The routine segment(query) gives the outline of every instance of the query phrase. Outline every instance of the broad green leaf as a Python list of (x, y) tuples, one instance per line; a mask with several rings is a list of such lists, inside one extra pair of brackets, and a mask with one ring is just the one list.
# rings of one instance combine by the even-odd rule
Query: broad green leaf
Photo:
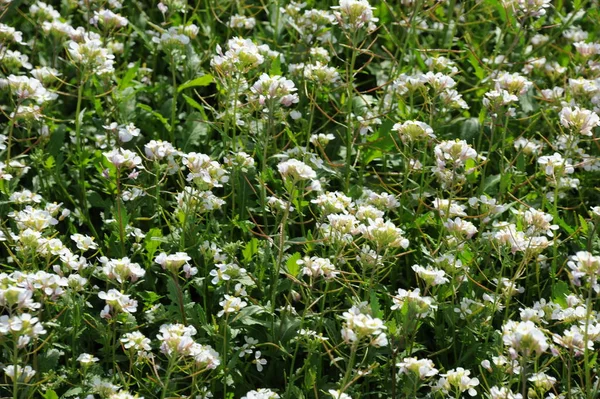
[(202, 76), (184, 83), (177, 88), (177, 91), (180, 92), (188, 88), (195, 87), (200, 87), (207, 86), (213, 82), (214, 80), (213, 76), (209, 74), (207, 74)]

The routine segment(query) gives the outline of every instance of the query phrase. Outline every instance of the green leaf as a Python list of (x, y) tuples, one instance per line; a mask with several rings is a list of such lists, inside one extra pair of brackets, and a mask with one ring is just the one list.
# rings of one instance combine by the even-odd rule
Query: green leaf
[(207, 74), (202, 76), (184, 83), (177, 88), (178, 93), (188, 88), (195, 87), (200, 87), (207, 86), (213, 82), (214, 80), (213, 76), (209, 74)]
[(151, 262), (152, 261), (157, 250), (160, 246), (163, 238), (161, 230), (157, 228), (153, 228), (146, 234), (145, 241), (145, 247), (148, 258)]
[(560, 305), (564, 308), (567, 308), (568, 306), (566, 299), (566, 296), (570, 295), (569, 287), (567, 283), (563, 281), (557, 281), (552, 287), (552, 300)]
[(129, 86), (129, 85), (136, 75), (139, 68), (139, 61), (132, 65), (134, 66), (129, 68), (121, 80), (120, 80), (118, 88), (121, 90)]
[(184, 129), (185, 133), (187, 137), (185, 141), (181, 146), (182, 151), (188, 152), (194, 147), (199, 145), (208, 134), (208, 126), (200, 114), (195, 112), (195, 113), (190, 114), (185, 124)]
[(84, 390), (80, 387), (76, 387), (69, 389), (64, 395), (63, 393), (63, 397), (69, 397), (77, 395), (82, 393), (83, 391)]
[(373, 316), (379, 318), (383, 317), (383, 312), (381, 309), (381, 307), (375, 291), (371, 289), (370, 294), (370, 305)]
[(242, 252), (244, 259), (246, 262), (250, 262), (253, 256), (258, 253), (258, 241), (256, 238), (252, 238), (245, 246)]
[(59, 164), (63, 156), (63, 151), (61, 151), (63, 145), (65, 141), (66, 129), (66, 125), (59, 125), (52, 134), (51, 139), (48, 143), (46, 149), (49, 155), (55, 158)]
[(287, 270), (290, 275), (297, 276), (298, 273), (300, 269), (300, 265), (297, 264), (297, 261), (301, 259), (301, 254), (298, 252), (296, 252), (287, 260), (286, 265)]
[(148, 112), (158, 119), (164, 126), (167, 130), (171, 129), (169, 121), (162, 115), (158, 112), (154, 111), (151, 107), (145, 104), (137, 103), (137, 107), (144, 110)]
[(281, 62), (279, 57), (275, 57), (271, 63), (271, 65), (269, 71), (269, 75), (272, 76), (278, 75), (280, 76), (282, 75), (281, 66)]
[(58, 399), (59, 397), (55, 391), (51, 389), (49, 389), (43, 394), (43, 398), (48, 399)]
[(201, 104), (196, 101), (192, 98), (186, 95), (187, 94), (182, 94), (183, 97), (190, 106), (191, 106), (202, 113), (205, 118), (204, 109)]

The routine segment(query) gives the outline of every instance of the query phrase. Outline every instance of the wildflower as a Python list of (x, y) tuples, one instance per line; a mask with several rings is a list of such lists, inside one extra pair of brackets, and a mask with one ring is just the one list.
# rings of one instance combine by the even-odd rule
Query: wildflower
[(459, 392), (461, 393), (466, 392), (471, 396), (476, 396), (477, 392), (474, 388), (480, 384), (478, 378), (469, 378), (471, 372), (460, 367), (450, 370), (445, 374), (441, 374), (441, 378), (433, 388), (435, 390), (440, 390), (446, 394), (450, 394), (455, 392)]
[(428, 139), (435, 139), (436, 137), (431, 127), (425, 123), (418, 121), (406, 121), (402, 123), (397, 123), (391, 128), (398, 133), (403, 143), (406, 144), (410, 142), (427, 140)]
[(340, 77), (339, 73), (336, 68), (328, 66), (317, 60), (314, 64), (308, 64), (304, 66), (303, 73), (304, 78), (321, 86), (332, 85), (336, 84), (340, 81)]
[(6, 375), (14, 382), (15, 378), (22, 383), (28, 383), (32, 379), (36, 372), (32, 367), (28, 365), (24, 367), (17, 365), (15, 374), (15, 365), (9, 365), (2, 369)]
[(264, 62), (264, 57), (261, 53), (261, 51), (257, 45), (249, 39), (245, 39), (238, 37), (234, 37), (227, 42), (227, 49), (224, 53), (218, 44), (216, 50), (217, 54), (211, 60), (210, 65), (218, 72), (226, 76), (239, 73), (243, 73), (259, 66)]
[(113, 311), (118, 312), (131, 313), (135, 313), (137, 310), (138, 301), (131, 299), (129, 295), (123, 294), (115, 289), (110, 289), (108, 292), (102, 291), (99, 292), (98, 297), (106, 301), (106, 305), (99, 315), (103, 318), (109, 318), (111, 317), (110, 313)]
[(309, 140), (312, 145), (324, 147), (331, 141), (335, 139), (335, 136), (332, 134), (324, 134), (320, 133), (322, 134), (313, 134), (311, 135)]
[(571, 174), (574, 172), (574, 168), (572, 164), (570, 159), (564, 159), (561, 154), (555, 152), (553, 155), (539, 157), (537, 162), (544, 167), (544, 171), (546, 175), (551, 176), (559, 176), (563, 174)]
[(473, 223), (464, 220), (458, 217), (457, 216), (454, 220), (450, 219), (445, 222), (444, 226), (448, 231), (450, 233), (455, 235), (459, 237), (464, 237), (469, 240), (473, 235), (477, 233), (477, 229)]
[(187, 176), (187, 181), (192, 181), (198, 185), (201, 188), (209, 190), (215, 187), (222, 187), (222, 183), (228, 182), (229, 178), (227, 172), (218, 162), (211, 160), (209, 156), (204, 154), (192, 152), (184, 155), (183, 160), (184, 165), (188, 168), (189, 172)]
[[(18, 204), (24, 204), (33, 202), (38, 204), (42, 201), (42, 197), (38, 194), (33, 193), (29, 190), (25, 189), (21, 191), (16, 191), (9, 196), (9, 201), (14, 202)], [(3, 149), (7, 147), (2, 148), (2, 145), (0, 144), (0, 149)], [(3, 137), (0, 137), (0, 142), (3, 140)]]
[(18, 31), (14, 28), (0, 22), (0, 42), (5, 42), (9, 41), (13, 42), (17, 44), (24, 45), (27, 43), (23, 42), (22, 32)]
[(224, 299), (218, 303), (224, 308), (216, 314), (219, 318), (225, 314), (239, 312), (243, 308), (247, 306), (247, 302), (243, 301), (241, 298), (228, 295), (224, 295)]
[(211, 346), (195, 343), (191, 346), (189, 355), (193, 358), (197, 366), (204, 369), (212, 370), (217, 368), (221, 363), (218, 352), (215, 351)]
[(578, 251), (575, 255), (571, 256), (569, 262), (568, 260), (567, 265), (571, 270), (571, 275), (573, 280), (576, 285), (580, 285), (580, 278), (585, 277), (597, 292), (600, 291), (600, 287), (597, 282), (597, 279), (600, 274), (600, 257), (592, 255), (592, 254), (586, 251)]
[(249, 17), (244, 16), (239, 14), (236, 14), (231, 16), (229, 21), (228, 26), (232, 28), (245, 29), (253, 29), (256, 24), (255, 18)]
[(130, 141), (135, 137), (138, 137), (140, 134), (140, 129), (137, 128), (133, 123), (129, 123), (129, 124), (122, 126), (118, 128), (118, 138), (121, 143), (126, 143)]
[(254, 167), (255, 162), (253, 157), (246, 153), (242, 151), (236, 153), (231, 157), (224, 157), (224, 163), (229, 166), (239, 168), (244, 172), (248, 172), (248, 170)]
[(370, 31), (374, 30), (374, 23), (379, 20), (373, 16), (373, 11), (375, 8), (371, 7), (367, 0), (339, 0), (339, 6), (334, 6), (330, 7), (334, 10), (334, 15), (338, 21), (346, 29), (359, 29), (366, 25), (368, 26), (368, 30)]
[(166, 158), (172, 157), (180, 153), (175, 149), (171, 143), (165, 141), (159, 140), (152, 140), (144, 145), (144, 150), (146, 157), (152, 161), (162, 160)]
[(93, 355), (86, 353), (81, 353), (76, 360), (84, 367), (88, 367), (94, 363), (98, 362), (99, 358), (93, 356)]
[(250, 391), (245, 394), (241, 399), (279, 399), (280, 397), (278, 394), (269, 389), (263, 388), (258, 388), (260, 389)]
[(571, 129), (584, 136), (592, 136), (592, 129), (600, 125), (600, 117), (595, 112), (580, 108), (576, 106), (572, 108), (568, 107), (563, 107), (559, 114), (561, 124), (566, 128)]
[(159, 37), (152, 37), (153, 42), (158, 44), (161, 49), (166, 53), (175, 55), (182, 51), (190, 42), (190, 37), (182, 32), (176, 27), (171, 27), (167, 30), (163, 31)]
[(414, 290), (407, 290), (400, 288), (395, 296), (392, 297), (393, 305), (391, 306), (391, 310), (402, 309), (406, 303), (410, 312), (415, 313), (417, 318), (422, 318), (428, 315), (431, 310), (435, 310), (437, 308), (432, 297), (421, 296), (419, 287)]
[(407, 374), (413, 374), (417, 376), (421, 380), (434, 376), (438, 374), (438, 370), (434, 367), (434, 363), (428, 359), (418, 359), (415, 357), (407, 357), (401, 362), (396, 365), (399, 369), (399, 373)]
[(490, 399), (523, 399), (523, 398), (522, 394), (516, 394), (509, 390), (508, 388), (494, 386), (490, 388)]
[(289, 159), (289, 160), (279, 163), (277, 167), (284, 180), (290, 178), (296, 181), (315, 179), (316, 177), (316, 172), (309, 166), (303, 162), (295, 159)]
[(111, 163), (118, 169), (123, 168), (128, 169), (132, 169), (140, 166), (143, 160), (134, 152), (122, 148), (118, 148), (104, 153), (103, 154), (107, 160)]
[(382, 218), (378, 218), (376, 219), (369, 219), (366, 225), (362, 225), (358, 227), (358, 231), (367, 239), (373, 242), (378, 248), (393, 247), (393, 248), (400, 247), (406, 249), (409, 245), (409, 240), (404, 237), (404, 231), (396, 226), (390, 221), (386, 221)]
[(251, 362), (256, 365), (257, 371), (262, 372), (263, 370), (263, 365), (264, 367), (267, 363), (267, 360), (262, 358), (261, 356), (261, 352), (260, 351), (256, 351), (255, 354), (255, 359)]
[(193, 275), (197, 274), (198, 270), (190, 265), (189, 262), (192, 259), (184, 252), (178, 252), (174, 254), (167, 255), (167, 254), (163, 252), (155, 258), (155, 262), (160, 265), (164, 269), (169, 271), (172, 273), (177, 274), (182, 267), (185, 273), (188, 278)]
[(111, 11), (112, 10), (102, 9), (98, 11), (94, 11), (94, 16), (90, 19), (90, 23), (97, 26), (99, 22), (103, 25), (108, 29), (117, 29), (128, 25), (128, 20), (124, 17)]
[(196, 329), (192, 326), (187, 326), (180, 324), (163, 324), (159, 329), (159, 334), (157, 334), (157, 339), (161, 341), (160, 350), (163, 354), (170, 356), (174, 355), (179, 356), (190, 355), (192, 348), (195, 344), (192, 337), (197, 333)]
[(472, 147), (463, 140), (457, 140), (453, 141), (443, 141), (439, 144), (435, 146), (434, 153), (439, 167), (442, 167), (450, 166), (455, 168), (464, 167), (467, 161), (476, 159), (477, 153)]
[[(25, 76), (16, 76), (11, 74), (6, 78), (0, 80), (0, 89), (7, 89), (14, 93), (19, 101), (30, 100), (34, 101), (38, 104), (42, 104), (46, 102), (55, 100), (58, 97), (56, 93), (51, 92), (46, 89), (38, 79)], [(34, 108), (24, 106), (22, 108), (15, 110), (16, 114), (27, 112), (25, 111)]]
[(517, 322), (510, 320), (502, 326), (503, 341), (504, 345), (508, 346), (511, 352), (514, 356), (518, 353), (528, 357), (534, 354), (540, 355), (547, 350), (549, 346), (546, 340), (544, 333), (531, 321)]
[[(273, 102), (289, 108), (292, 104), (298, 103), (299, 99), (298, 95), (294, 93), (297, 89), (292, 81), (283, 77), (278, 75), (270, 76), (266, 74), (262, 74), (254, 85), (250, 89), (252, 95), (248, 97), (250, 101), (256, 101), (262, 106), (268, 105)], [(265, 112), (269, 112), (269, 108), (265, 108)]]
[(67, 51), (72, 61), (77, 64), (97, 75), (102, 75), (114, 72), (114, 55), (109, 52), (107, 48), (103, 47), (101, 40), (98, 36), (87, 32), (82, 38), (82, 41), (78, 42), (73, 40), (68, 43)]
[(321, 258), (313, 256), (314, 257), (305, 257), (302, 259), (297, 261), (297, 264), (303, 266), (302, 270), (303, 274), (315, 278), (319, 276), (324, 276), (325, 279), (329, 279), (334, 278), (339, 274), (335, 267), (329, 259)]
[(126, 333), (119, 339), (125, 349), (137, 351), (139, 353), (143, 353), (151, 350), (150, 341), (145, 335), (138, 331), (135, 331), (130, 333)]
[(433, 286), (443, 284), (449, 282), (448, 278), (445, 277), (446, 273), (442, 270), (436, 269), (429, 266), (425, 268), (416, 264), (412, 266), (413, 271), (429, 285)]
[[(370, 344), (376, 347), (387, 346), (387, 335), (382, 331), (386, 329), (381, 319), (373, 318), (370, 314), (364, 313), (358, 306), (352, 306), (348, 311), (343, 313), (344, 324), (341, 332), (343, 340), (347, 343), (353, 343), (365, 339), (371, 339)], [(360, 305), (364, 307), (364, 303)]]
[(311, 203), (318, 205), (323, 215), (326, 215), (334, 213), (348, 213), (348, 210), (352, 209), (353, 206), (352, 199), (341, 192), (328, 192), (321, 194), (315, 199), (311, 200)]
[(589, 335), (586, 340), (586, 337), (583, 331), (586, 331), (575, 325), (571, 325), (570, 329), (564, 331), (562, 335), (557, 334), (553, 334), (553, 341), (563, 347), (573, 352), (574, 356), (580, 356), (585, 352), (586, 346), (588, 350), (593, 350), (593, 342), (589, 339)]
[(140, 278), (144, 277), (146, 271), (137, 263), (132, 262), (128, 257), (126, 257), (119, 259), (110, 259), (106, 257), (101, 257), (100, 262), (102, 265), (102, 271), (107, 278), (113, 279), (120, 283), (123, 283), (127, 280), (131, 280), (131, 282), (135, 282)]
[(495, 85), (496, 90), (505, 90), (512, 95), (523, 95), (531, 88), (533, 84), (524, 77), (516, 73), (499, 72), (501, 73), (494, 79)]
[(532, 376), (528, 379), (536, 389), (540, 391), (545, 392), (551, 389), (557, 383), (557, 379), (542, 372), (538, 372), (531, 375)]
[(328, 390), (328, 394), (332, 396), (335, 399), (352, 399), (348, 394), (338, 391), (340, 390), (335, 390), (332, 389)]
[(76, 243), (78, 249), (82, 251), (93, 250), (98, 248), (98, 246), (94, 241), (94, 237), (91, 237), (77, 233), (70, 236), (71, 239)]

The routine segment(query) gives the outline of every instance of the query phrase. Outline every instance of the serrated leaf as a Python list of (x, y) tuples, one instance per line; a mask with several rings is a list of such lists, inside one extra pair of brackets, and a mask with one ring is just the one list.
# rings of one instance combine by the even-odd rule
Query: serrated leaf
[(250, 262), (253, 256), (258, 253), (258, 241), (256, 238), (252, 238), (245, 246), (242, 252), (244, 259), (246, 262)]
[(209, 74), (207, 74), (202, 76), (184, 83), (177, 88), (178, 93), (188, 88), (195, 87), (202, 87), (207, 86), (213, 82), (214, 80), (213, 76)]

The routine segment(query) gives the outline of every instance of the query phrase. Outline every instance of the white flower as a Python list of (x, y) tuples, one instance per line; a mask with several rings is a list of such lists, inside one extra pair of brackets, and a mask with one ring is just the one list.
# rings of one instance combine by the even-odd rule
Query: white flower
[(83, 353), (78, 356), (77, 361), (79, 361), (83, 367), (85, 367), (90, 366), (90, 365), (99, 361), (99, 358), (93, 356), (93, 355), (87, 353)]
[[(378, 318), (373, 318), (370, 314), (364, 313), (358, 306), (352, 306), (348, 311), (343, 313), (344, 324), (341, 332), (343, 340), (347, 343), (353, 343), (365, 339), (371, 339), (370, 344), (376, 347), (386, 346), (388, 342), (385, 333), (383, 332), (386, 328), (382, 320)], [(364, 307), (364, 302), (360, 307)]]
[(571, 129), (584, 136), (592, 136), (592, 129), (600, 125), (600, 117), (595, 112), (580, 108), (576, 106), (572, 108), (568, 107), (563, 107), (559, 114), (561, 124), (566, 128)]
[(255, 18), (249, 17), (244, 16), (239, 14), (236, 14), (231, 16), (229, 21), (228, 26), (232, 28), (245, 29), (253, 29), (256, 24)]
[(279, 399), (280, 397), (278, 394), (269, 389), (263, 388), (258, 388), (260, 389), (250, 391), (245, 394), (241, 399)]
[(338, 21), (346, 29), (358, 29), (366, 25), (368, 26), (369, 30), (374, 30), (373, 23), (379, 20), (373, 16), (373, 11), (375, 8), (370, 6), (369, 2), (366, 0), (339, 0), (339, 6), (334, 6), (330, 7), (334, 10), (334, 14)]
[(301, 260), (297, 260), (297, 264), (303, 266), (302, 270), (303, 274), (315, 278), (323, 275), (325, 279), (329, 279), (334, 278), (339, 274), (335, 267), (329, 259), (321, 258), (314, 256), (312, 257), (305, 257)]
[(426, 268), (416, 264), (411, 267), (419, 277), (425, 281), (427, 285), (433, 286), (448, 283), (449, 281), (444, 270), (436, 269), (428, 265)]
[(549, 346), (546, 340), (546, 337), (542, 331), (531, 321), (517, 322), (510, 320), (502, 326), (503, 343), (514, 351), (528, 357), (535, 353), (538, 356), (547, 350)]
[(150, 339), (149, 339), (139, 331), (135, 331), (130, 333), (126, 333), (119, 339), (125, 349), (130, 349), (134, 350), (138, 352), (150, 351), (151, 349), (150, 343), (151, 343)]
[(188, 168), (189, 172), (187, 176), (187, 181), (192, 181), (198, 185), (202, 189), (210, 190), (214, 187), (222, 187), (222, 184), (228, 181), (227, 171), (217, 162), (211, 159), (208, 155), (193, 152), (183, 155), (183, 164)]
[(102, 318), (111, 318), (110, 312), (113, 310), (116, 312), (133, 313), (137, 311), (138, 301), (131, 299), (129, 295), (123, 294), (115, 289), (111, 289), (107, 292), (101, 290), (98, 294), (98, 298), (106, 300), (106, 305), (100, 314)]
[(118, 169), (122, 168), (131, 169), (135, 168), (141, 165), (142, 161), (141, 157), (132, 151), (121, 148), (119, 148), (103, 153), (103, 154), (108, 161), (110, 162)]
[(422, 318), (428, 315), (431, 310), (435, 310), (437, 308), (432, 297), (421, 296), (419, 287), (414, 290), (407, 290), (400, 288), (398, 290), (398, 294), (392, 297), (393, 304), (390, 309), (393, 310), (402, 309), (407, 303), (409, 312), (415, 313), (417, 318)]
[(10, 365), (2, 369), (6, 374), (13, 382), (15, 378), (22, 383), (28, 383), (32, 379), (36, 372), (32, 367), (28, 365), (24, 367), (17, 365), (15, 374), (15, 365)]
[(78, 249), (82, 251), (93, 250), (98, 248), (98, 246), (94, 241), (94, 237), (93, 237), (88, 236), (77, 233), (70, 236), (71, 239), (76, 243)]
[[(29, 99), (36, 102), (38, 104), (42, 104), (48, 101), (55, 100), (58, 96), (57, 94), (47, 90), (38, 79), (25, 76), (16, 76), (11, 74), (6, 79), (0, 79), (0, 89), (8, 89), (16, 95), (18, 100), (22, 101)], [(21, 112), (25, 112), (26, 109), (24, 105), (23, 108), (18, 110), (17, 113)]]
[(353, 399), (348, 394), (340, 392), (341, 391), (337, 390), (330, 389), (329, 391), (328, 389), (328, 394), (332, 396), (335, 399)]
[(263, 366), (267, 364), (267, 360), (262, 358), (261, 357), (261, 353), (260, 351), (256, 351), (255, 354), (255, 359), (251, 362), (256, 365), (257, 371), (262, 372), (263, 370)]
[(409, 240), (404, 237), (404, 231), (396, 226), (390, 221), (386, 221), (382, 218), (375, 219), (368, 219), (367, 224), (358, 226), (358, 231), (367, 239), (372, 241), (379, 249), (389, 247), (395, 248), (400, 247), (406, 249), (409, 245)]
[(226, 314), (238, 312), (243, 308), (247, 306), (247, 302), (243, 301), (241, 298), (228, 295), (224, 295), (224, 299), (218, 303), (224, 308), (218, 312), (217, 317), (220, 317)]
[(422, 380), (426, 378), (434, 376), (438, 374), (438, 370), (434, 367), (434, 363), (428, 359), (418, 359), (415, 357), (407, 357), (401, 362), (396, 365), (399, 369), (399, 373), (408, 374), (413, 374)]
[(296, 181), (305, 180), (315, 179), (317, 177), (315, 171), (309, 166), (303, 162), (295, 159), (289, 159), (278, 164), (277, 168), (280, 173), (284, 179), (290, 178)]
[(128, 257), (117, 259), (110, 259), (103, 256), (99, 260), (102, 265), (103, 265), (101, 269), (104, 275), (110, 279), (113, 279), (120, 283), (124, 283), (127, 280), (134, 282), (145, 276), (146, 271), (137, 263), (132, 262)]
[(462, 393), (466, 391), (471, 396), (476, 396), (477, 393), (474, 387), (478, 386), (480, 382), (477, 378), (470, 378), (470, 371), (466, 370), (459, 366), (458, 368), (450, 370), (445, 374), (441, 374), (441, 378), (433, 389), (442, 391), (446, 394), (454, 394), (454, 392), (458, 392)]
[(391, 128), (398, 133), (403, 143), (407, 144), (407, 143), (415, 141), (420, 141), (430, 139), (435, 139), (436, 137), (431, 127), (425, 123), (418, 121), (414, 121), (410, 120), (402, 123), (397, 123)]
[[(262, 74), (254, 85), (250, 89), (252, 94), (248, 97), (250, 101), (256, 101), (262, 106), (269, 105), (273, 101), (285, 107), (289, 107), (293, 104), (298, 103), (299, 99), (298, 95), (294, 93), (297, 89), (294, 84), (294, 82), (281, 76), (270, 76), (266, 74)], [(263, 112), (269, 112), (269, 108), (265, 108)]]

